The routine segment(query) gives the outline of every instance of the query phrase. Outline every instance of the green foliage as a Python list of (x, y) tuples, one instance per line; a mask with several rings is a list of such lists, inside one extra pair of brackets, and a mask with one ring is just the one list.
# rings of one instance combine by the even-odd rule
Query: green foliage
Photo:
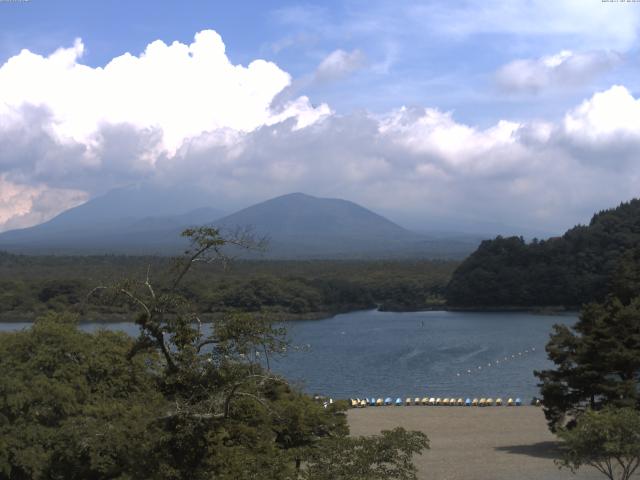
[(640, 406), (640, 391), (637, 386), (640, 375), (640, 296), (634, 297), (627, 305), (612, 295), (604, 303), (587, 305), (583, 310), (579, 321), (572, 329), (565, 326), (556, 326), (546, 349), (550, 358), (558, 368), (535, 373), (542, 380), (541, 389), (546, 416), (552, 429), (561, 425), (567, 417), (574, 418), (587, 408), (598, 409), (606, 405), (635, 407)]
[[(269, 313), (290, 318), (318, 317), (346, 311), (372, 308), (377, 305), (386, 310), (414, 310), (441, 303), (445, 286), (457, 263), (425, 260), (404, 261), (251, 261), (234, 260), (231, 264), (200, 262), (189, 269), (189, 275), (180, 282), (179, 292), (205, 316), (239, 311)], [(127, 278), (144, 277), (149, 268), (158, 290), (170, 288), (179, 267), (185, 265), (163, 257), (125, 257), (119, 256), (59, 257), (11, 255), (0, 253), (0, 320), (34, 316), (50, 311), (71, 311), (95, 319), (118, 319), (131, 312), (130, 303), (119, 297), (100, 303), (86, 303), (87, 296), (97, 284), (110, 284)]]
[[(78, 331), (75, 316), (50, 314), (37, 321), (32, 328), (21, 332), (0, 334), (0, 480), (47, 479), (117, 479), (202, 480), (212, 478), (230, 480), (324, 478), (320, 464), (334, 465), (335, 478), (361, 478), (360, 473), (371, 473), (371, 478), (415, 479), (411, 457), (428, 446), (422, 434), (398, 430), (370, 439), (349, 439), (343, 401), (326, 407), (297, 391), (269, 370), (269, 357), (283, 351), (286, 341), (283, 329), (273, 327), (265, 315), (233, 314), (218, 318), (205, 335), (198, 313), (180, 282), (199, 261), (226, 261), (221, 249), (229, 242), (241, 247), (251, 248), (250, 237), (223, 238), (215, 229), (202, 228), (185, 233), (194, 240), (183, 261), (172, 270), (173, 278), (162, 288), (155, 288), (148, 274), (141, 280), (126, 279), (94, 290), (90, 297), (106, 304), (117, 301), (135, 314), (141, 332), (137, 339), (105, 331), (90, 334)], [(337, 469), (338, 464), (346, 461), (343, 469)]]
[(62, 479), (109, 478), (114, 471), (127, 470), (133, 477), (142, 478), (155, 458), (149, 445), (154, 435), (153, 419), (163, 402), (161, 395), (156, 391), (154, 377), (149, 373), (157, 360), (154, 355), (143, 355), (128, 362), (126, 355), (134, 342), (124, 334), (102, 331), (92, 335), (77, 330), (74, 317), (67, 315), (48, 315), (38, 320), (31, 329), (13, 333), (3, 333), (0, 337), (0, 437), (3, 443), (0, 455), (0, 478), (15, 479), (57, 478)]
[(482, 242), (478, 249), (457, 268), (447, 288), (447, 300), (449, 304), (461, 306), (562, 306), (577, 307), (589, 301), (602, 301), (611, 289), (613, 280), (627, 267), (636, 272), (636, 283), (638, 279), (640, 253), (629, 253), (640, 244), (640, 199), (635, 199), (616, 208), (596, 214), (588, 226), (578, 226), (566, 232), (563, 236), (543, 241), (535, 240), (527, 244), (522, 237), (499, 238)]
[(617, 409), (607, 408), (601, 411), (589, 410), (580, 416), (574, 428), (560, 430), (559, 435), (564, 441), (563, 458), (558, 462), (561, 466), (569, 468), (575, 473), (584, 465), (593, 467), (611, 480), (629, 480), (640, 465), (640, 413), (636, 410), (628, 408)]
[(429, 448), (428, 438), (421, 432), (414, 431), (409, 432), (399, 427), (389, 431), (382, 431), (380, 436), (355, 438), (341, 437), (325, 442), (322, 447), (312, 453), (304, 470), (303, 478), (309, 480), (385, 480), (389, 479), (408, 480), (416, 480), (416, 470), (412, 461), (413, 455), (421, 453), (425, 449)]

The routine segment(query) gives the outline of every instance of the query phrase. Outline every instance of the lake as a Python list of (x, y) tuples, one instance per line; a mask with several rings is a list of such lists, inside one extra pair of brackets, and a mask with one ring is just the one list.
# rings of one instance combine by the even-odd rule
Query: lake
[[(329, 319), (287, 322), (292, 347), (287, 355), (272, 361), (272, 369), (299, 384), (309, 393), (318, 393), (337, 398), (442, 396), (451, 397), (520, 397), (527, 401), (539, 393), (533, 371), (550, 367), (544, 349), (554, 324), (574, 324), (578, 315), (542, 315), (529, 313), (449, 312), (440, 311), (403, 313), (370, 311), (361, 311), (338, 315)], [(135, 335), (138, 327), (130, 323), (98, 324), (82, 324), (83, 329), (91, 331), (101, 328), (122, 330)], [(24, 328), (28, 323), (0, 323), (0, 331)]]

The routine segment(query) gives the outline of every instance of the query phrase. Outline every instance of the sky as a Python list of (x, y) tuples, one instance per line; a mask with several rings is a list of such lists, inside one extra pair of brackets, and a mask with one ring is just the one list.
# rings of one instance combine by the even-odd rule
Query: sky
[(321, 2), (237, 1), (14, 1), (0, 0), (0, 231), (37, 224), (113, 188), (144, 182), (162, 185), (191, 185), (211, 191), (217, 207), (227, 211), (294, 191), (355, 201), (412, 228), (423, 230), (443, 219), (462, 225), (488, 221), (557, 234), (597, 212), (639, 195), (640, 186), (640, 47), (640, 2), (608, 2), (601, 0), (368, 1), (330, 0)]

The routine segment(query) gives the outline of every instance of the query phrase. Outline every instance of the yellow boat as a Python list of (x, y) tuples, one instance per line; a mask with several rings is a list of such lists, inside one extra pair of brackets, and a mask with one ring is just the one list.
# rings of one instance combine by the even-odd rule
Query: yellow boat
[(364, 400), (360, 400), (360, 406), (359, 404), (360, 408), (368, 407), (366, 406), (368, 405), (366, 401), (366, 400), (362, 399)]
[(448, 406), (450, 401), (449, 400), (448, 398), (444, 398), (441, 403), (441, 405), (446, 406)]
[(376, 406), (383, 406), (384, 404), (384, 402), (382, 398), (378, 398), (376, 401)]
[(450, 401), (450, 406), (456, 406), (457, 402), (456, 404), (456, 400), (455, 398), (451, 398)]
[(486, 405), (489, 406), (493, 406), (493, 400), (492, 398), (488, 398), (486, 402)]
[(437, 406), (441, 406), (442, 404), (442, 400), (439, 396), (437, 399), (436, 397), (435, 405)]
[(479, 400), (476, 398), (475, 397), (472, 401), (472, 406), (478, 406)]
[(359, 401), (356, 399), (350, 399), (350, 401), (351, 407), (355, 408), (356, 407), (359, 405)]
[(420, 398), (419, 397), (415, 397), (414, 400), (414, 404), (416, 405), (420, 405), (422, 403)]
[(514, 400), (511, 398), (509, 398), (507, 402), (507, 406), (514, 406)]
[(464, 406), (464, 399), (460, 398), (458, 398), (457, 403), (458, 406)]
[(478, 406), (482, 407), (486, 406), (486, 397), (485, 399), (484, 397), (480, 399), (479, 402)]
[(405, 404), (408, 406), (412, 405), (412, 402), (411, 398), (406, 398), (405, 400)]
[(422, 404), (425, 405), (429, 405), (429, 401), (428, 397), (423, 397), (422, 400)]
[(502, 406), (502, 402), (503, 403), (501, 398), (497, 398), (499, 399), (496, 399), (496, 406)]
[(430, 397), (428, 400), (428, 405), (435, 406), (436, 404), (436, 399), (434, 397)]

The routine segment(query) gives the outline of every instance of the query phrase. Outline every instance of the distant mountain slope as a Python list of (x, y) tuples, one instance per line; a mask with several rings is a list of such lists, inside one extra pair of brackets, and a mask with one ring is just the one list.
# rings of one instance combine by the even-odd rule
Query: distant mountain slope
[(130, 187), (111, 192), (61, 214), (50, 221), (34, 227), (0, 234), (0, 249), (14, 252), (48, 254), (82, 254), (111, 253), (172, 255), (180, 253), (185, 245), (184, 239), (180, 238), (181, 231), (188, 226), (212, 224), (229, 231), (237, 227), (251, 227), (258, 236), (267, 236), (271, 239), (266, 253), (247, 255), (282, 259), (325, 258), (461, 258), (469, 254), (480, 242), (478, 236), (433, 234), (429, 235), (412, 232), (361, 206), (347, 200), (318, 198), (300, 193), (289, 194), (254, 205), (222, 218), (221, 212), (211, 208), (195, 208), (206, 204), (210, 201), (203, 195), (187, 191), (170, 191), (147, 187)]
[(457, 268), (447, 288), (447, 302), (453, 305), (490, 307), (495, 306), (549, 306), (553, 305), (578, 306), (586, 302), (602, 300), (625, 268), (637, 267), (640, 244), (640, 199), (634, 199), (615, 208), (596, 213), (588, 226), (577, 226), (569, 230), (562, 236), (543, 241), (527, 243), (520, 237), (498, 238), (482, 242), (479, 248)]
[(47, 222), (32, 227), (0, 233), (0, 249), (16, 252), (31, 253), (146, 253), (174, 253), (180, 246), (179, 232), (184, 227), (211, 222), (225, 214), (220, 209), (200, 208), (210, 202), (205, 193), (194, 190), (152, 187), (144, 185), (113, 190), (84, 204), (66, 211)]
[(476, 240), (464, 239), (452, 242), (415, 233), (405, 229), (382, 216), (352, 202), (339, 199), (319, 198), (300, 193), (294, 193), (275, 198), (244, 209), (217, 221), (215, 225), (227, 229), (251, 226), (258, 236), (267, 235), (270, 240), (267, 256), (274, 258), (357, 258), (380, 257), (459, 257), (469, 252), (477, 245)]

